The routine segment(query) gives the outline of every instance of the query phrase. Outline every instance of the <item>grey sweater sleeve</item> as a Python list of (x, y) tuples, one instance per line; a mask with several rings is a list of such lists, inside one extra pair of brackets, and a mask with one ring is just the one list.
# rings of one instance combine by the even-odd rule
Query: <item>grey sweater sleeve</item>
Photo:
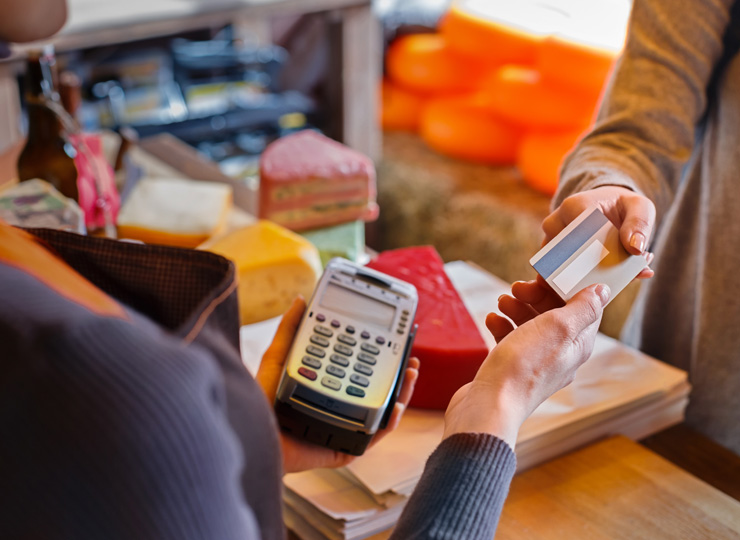
[(644, 194), (656, 204), (659, 220), (672, 200), (682, 168), (690, 156), (695, 136), (695, 128), (706, 106), (706, 87), (714, 66), (721, 54), (723, 33), (729, 21), (732, 0), (635, 0), (631, 15), (625, 48), (606, 91), (594, 129), (586, 136), (566, 160), (562, 168), (560, 186), (553, 201), (554, 208), (571, 194), (603, 185), (620, 185)]
[(435, 540), (491, 540), (494, 535), (502, 508), (516, 467), (515, 453), (506, 443), (494, 436), (483, 434), (457, 434), (443, 441), (427, 461), (425, 470), (392, 535), (390, 540), (412, 540), (416, 539)]
[(0, 264), (0, 334), (2, 369), (0, 380), (0, 427), (4, 434), (0, 441), (0, 538), (40, 538), (60, 540), (135, 539), (148, 540), (252, 540), (260, 537), (254, 514), (244, 501), (238, 480), (244, 459), (227, 419), (223, 380), (212, 357), (204, 349), (183, 346), (143, 320), (125, 321), (96, 315), (51, 292), (29, 275)]

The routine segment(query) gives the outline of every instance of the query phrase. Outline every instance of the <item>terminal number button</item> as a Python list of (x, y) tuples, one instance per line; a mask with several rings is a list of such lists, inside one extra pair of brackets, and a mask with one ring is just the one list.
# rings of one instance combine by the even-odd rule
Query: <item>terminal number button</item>
[(347, 367), (349, 364), (349, 360), (344, 356), (336, 354), (332, 354), (330, 357), (331, 362), (340, 366)]
[(358, 363), (354, 365), (354, 370), (361, 374), (369, 376), (373, 374), (373, 370), (368, 365)]
[(329, 328), (323, 325), (317, 325), (313, 328), (316, 333), (326, 337), (330, 337), (333, 335), (333, 331)]
[(315, 345), (310, 345), (306, 348), (306, 352), (319, 358), (321, 358), (325, 357), (326, 353), (325, 352), (322, 348), (314, 346)]
[(326, 372), (329, 374), (334, 376), (338, 378), (344, 378), (346, 374), (344, 370), (339, 367), (330, 364), (326, 368)]
[(343, 334), (341, 334), (337, 337), (338, 341), (339, 341), (347, 345), (352, 346), (356, 345), (357, 341), (353, 338), (350, 336)]
[(353, 350), (349, 347), (345, 345), (339, 343), (334, 346), (334, 350), (346, 356), (350, 356), (353, 354)]
[(360, 345), (362, 350), (376, 355), (379, 354), (380, 350), (379, 348), (369, 343), (364, 343)]
[(302, 363), (307, 366), (316, 369), (320, 369), (321, 367), (321, 362), (317, 359), (310, 356), (304, 356), (302, 360)]
[(358, 356), (358, 360), (359, 360), (369, 365), (375, 365), (377, 361), (375, 357), (365, 353), (360, 353)]
[(330, 344), (329, 340), (326, 337), (318, 335), (313, 335), (310, 337), (310, 341), (315, 344), (324, 347), (328, 347)]
[(368, 387), (370, 382), (367, 378), (361, 375), (357, 374), (352, 374), (350, 377), (350, 381), (354, 384), (364, 387)]

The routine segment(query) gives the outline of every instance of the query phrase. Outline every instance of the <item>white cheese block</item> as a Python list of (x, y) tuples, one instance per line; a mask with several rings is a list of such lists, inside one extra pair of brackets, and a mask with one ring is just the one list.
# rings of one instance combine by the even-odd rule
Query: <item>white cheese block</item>
[(232, 205), (232, 186), (221, 183), (171, 178), (145, 178), (138, 182), (126, 200), (118, 216), (118, 233), (121, 238), (135, 239), (148, 243), (156, 243), (187, 247), (195, 247), (222, 230)]

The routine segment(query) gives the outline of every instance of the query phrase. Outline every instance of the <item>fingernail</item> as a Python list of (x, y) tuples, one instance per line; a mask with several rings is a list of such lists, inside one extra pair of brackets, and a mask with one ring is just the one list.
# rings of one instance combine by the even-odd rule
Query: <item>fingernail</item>
[(611, 292), (609, 287), (605, 284), (598, 284), (594, 291), (599, 297), (603, 308), (609, 301)]
[(507, 296), (506, 294), (503, 294), (499, 296), (497, 300), (497, 303), (500, 303), (503, 298)]
[(641, 253), (645, 250), (646, 246), (646, 239), (644, 235), (640, 232), (636, 232), (631, 235), (630, 241), (630, 246), (636, 249)]

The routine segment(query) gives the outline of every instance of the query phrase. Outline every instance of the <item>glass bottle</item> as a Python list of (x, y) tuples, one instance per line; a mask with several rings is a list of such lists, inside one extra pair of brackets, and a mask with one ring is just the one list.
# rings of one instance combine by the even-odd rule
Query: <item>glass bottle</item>
[(77, 184), (78, 172), (75, 162), (76, 150), (67, 136), (63, 121), (64, 113), (57, 87), (57, 67), (53, 46), (47, 46), (42, 49), (29, 51), (28, 55), (25, 78), (24, 96), (28, 118), (28, 132), (27, 141), (18, 159), (18, 172), (20, 181), (38, 178), (48, 181), (65, 196), (78, 200), (78, 189)]

